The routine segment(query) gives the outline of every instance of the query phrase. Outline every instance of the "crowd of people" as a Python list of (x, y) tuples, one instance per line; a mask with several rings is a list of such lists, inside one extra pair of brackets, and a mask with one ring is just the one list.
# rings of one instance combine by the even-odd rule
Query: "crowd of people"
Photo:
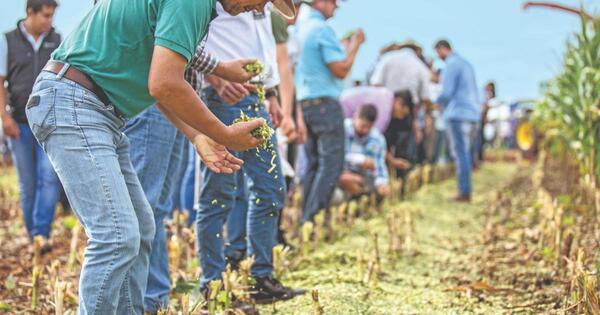
[[(459, 191), (454, 201), (470, 202), (472, 189), (471, 173), (483, 156), (481, 124), (485, 116), (484, 103), (480, 100), (473, 67), (443, 39), (433, 47), (444, 64), (443, 70), (437, 71), (414, 40), (385, 47), (367, 79), (349, 88), (346, 83), (366, 36), (361, 28), (340, 39), (327, 21), (336, 14), (337, 0), (209, 0), (96, 1), (77, 27), (63, 40), (51, 25), (58, 5), (54, 0), (27, 0), (27, 16), (0, 40), (0, 115), (18, 175), (23, 219), (30, 239), (42, 235), (44, 251), (52, 251), (51, 225), (62, 190), (89, 237), (80, 278), (79, 314), (153, 314), (169, 305), (170, 282), (165, 222), (175, 208), (190, 212), (190, 225), (195, 226), (199, 261), (202, 269), (201, 292), (207, 296), (210, 282), (220, 279), (228, 264), (235, 269), (245, 257), (253, 257), (251, 299), (261, 305), (301, 296), (306, 290), (288, 287), (273, 276), (273, 246), (286, 241), (280, 229), (280, 215), (291, 191), (302, 190), (302, 222), (308, 222), (333, 203), (374, 193), (382, 200), (391, 193), (390, 176), (405, 178), (417, 164), (456, 162)], [(264, 144), (251, 133), (265, 122), (278, 132)], [(253, 306), (238, 299), (233, 306), (249, 314), (258, 313)], [(258, 76), (247, 68), (258, 60), (264, 69)], [(495, 97), (495, 86), (488, 84), (486, 99)], [(256, 119), (235, 124), (241, 114)], [(265, 87), (265, 96), (259, 95), (257, 87)]]

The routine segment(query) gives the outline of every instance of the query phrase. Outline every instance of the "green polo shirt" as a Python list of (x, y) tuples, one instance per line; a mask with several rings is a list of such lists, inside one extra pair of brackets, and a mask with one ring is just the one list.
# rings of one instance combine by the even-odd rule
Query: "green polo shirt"
[(276, 43), (277, 44), (283, 44), (287, 42), (289, 38), (289, 35), (287, 30), (288, 24), (283, 16), (275, 10), (272, 10), (271, 16), (272, 22), (272, 29)]
[(148, 90), (148, 78), (154, 46), (158, 45), (167, 48), (180, 54), (190, 61), (200, 41), (206, 34), (216, 0), (112, 0), (110, 1), (101, 1), (86, 15), (82, 21), (53, 54), (53, 59), (67, 62), (89, 75), (103, 89), (114, 106), (127, 117), (133, 117), (155, 103)]

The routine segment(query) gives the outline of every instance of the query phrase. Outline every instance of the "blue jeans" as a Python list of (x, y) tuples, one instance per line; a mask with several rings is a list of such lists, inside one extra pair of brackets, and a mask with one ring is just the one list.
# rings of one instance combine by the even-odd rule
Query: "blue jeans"
[(245, 178), (243, 172), (236, 172), (238, 186), (235, 193), (235, 200), (233, 208), (230, 212), (226, 223), (227, 231), (227, 241), (225, 249), (225, 257), (236, 258), (241, 254), (245, 254), (247, 247), (246, 230), (247, 232), (247, 219), (249, 203), (248, 204), (249, 197)]
[(195, 179), (196, 171), (196, 151), (193, 145), (190, 142), (186, 151), (187, 155), (186, 156), (184, 152), (184, 166), (185, 170), (182, 181), (180, 189), (180, 203), (182, 210), (185, 210), (189, 212), (189, 224), (190, 226), (195, 223), (196, 219), (196, 213), (194, 210)]
[(155, 224), (151, 209), (129, 158), (129, 140), (120, 130), (124, 125), (124, 121), (115, 115), (113, 107), (104, 104), (93, 94), (75, 82), (48, 72), (43, 71), (38, 78), (27, 106), (27, 114), (32, 131), (51, 161), (79, 220), (83, 225), (89, 240), (85, 251), (79, 286), (79, 314), (143, 314), (143, 295), (146, 289), (150, 250), (155, 231)]
[(41, 147), (38, 143), (28, 125), (19, 123), (20, 137), (17, 139), (9, 138), (8, 143), (17, 172), (19, 182), (20, 202), (25, 226), (30, 239), (39, 235), (48, 238), (50, 231), (61, 189), (60, 182), (48, 158)]
[(449, 120), (447, 129), (451, 152), (457, 167), (458, 186), (460, 194), (470, 194), (472, 190), (471, 180), (471, 176), (473, 164), (472, 159), (472, 148), (477, 131), (477, 123), (471, 121)]
[[(272, 274), (272, 252), (275, 242), (279, 214), (284, 205), (285, 193), (285, 182), (279, 158), (272, 159), (272, 150), (253, 149), (245, 152), (235, 152), (234, 154), (245, 161), (241, 171), (244, 180), (240, 180), (240, 174), (217, 174), (208, 170), (205, 166), (201, 166), (202, 178), (202, 184), (200, 188), (200, 199), (197, 217), (197, 234), (199, 255), (202, 271), (201, 285), (204, 286), (212, 280), (219, 279), (226, 266), (224, 255), (223, 226), (230, 212), (236, 205), (236, 192), (246, 181), (249, 195), (248, 217), (246, 222), (237, 222), (247, 226), (247, 241), (248, 255), (257, 258), (252, 268), (252, 275), (256, 277), (268, 276)], [(263, 105), (254, 106), (258, 101), (256, 95), (248, 96), (236, 105), (230, 105), (224, 102), (211, 87), (203, 91), (203, 98), (210, 109), (224, 124), (229, 125), (240, 116), (240, 111), (251, 117), (260, 117), (270, 121), (267, 113)], [(276, 138), (272, 136), (271, 145), (276, 148)]]
[(147, 288), (144, 297), (144, 310), (154, 313), (168, 305), (168, 295), (170, 291), (170, 281), (166, 231), (164, 223), (165, 218), (169, 216), (174, 206), (172, 201), (176, 191), (176, 182), (181, 178), (177, 176), (181, 168), (183, 147), (187, 144), (185, 137), (175, 128), (157, 108), (153, 106), (127, 123), (124, 132), (130, 140), (132, 149), (130, 153), (131, 161), (139, 179), (148, 201), (153, 210), (156, 227), (156, 232), (152, 245)]
[(329, 207), (332, 195), (343, 169), (345, 146), (344, 116), (341, 107), (338, 102), (332, 102), (327, 104), (319, 105), (303, 106), (303, 112), (308, 134), (308, 138), (305, 147), (307, 166), (303, 184), (303, 215), (302, 222), (311, 221), (318, 212)]

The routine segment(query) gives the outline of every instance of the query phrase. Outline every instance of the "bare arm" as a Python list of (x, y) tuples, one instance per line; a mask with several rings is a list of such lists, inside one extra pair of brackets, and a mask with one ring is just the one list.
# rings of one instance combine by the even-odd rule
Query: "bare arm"
[[(233, 126), (227, 127), (216, 117), (210, 111), (203, 103), (190, 85), (184, 80), (184, 73), (187, 62), (184, 57), (175, 52), (161, 46), (155, 46), (148, 84), (150, 94), (160, 103), (162, 108), (168, 108), (166, 112), (179, 119), (174, 122), (178, 128), (192, 140), (201, 133), (206, 135), (217, 142), (233, 149), (241, 151), (259, 146), (259, 141), (249, 133), (262, 124), (263, 120), (259, 119), (253, 122), (237, 124)], [(184, 127), (181, 122), (186, 124), (189, 128)]]
[(340, 79), (345, 79), (350, 73), (353, 66), (359, 49), (365, 39), (365, 36), (363, 30), (357, 30), (354, 34), (350, 43), (347, 50), (347, 58), (344, 60), (331, 63), (327, 65), (334, 76)]
[(13, 138), (18, 138), (20, 135), (20, 131), (18, 125), (6, 110), (7, 92), (5, 86), (6, 78), (0, 75), (0, 119), (1, 117), (3, 131), (5, 136)]
[(276, 48), (277, 50), (277, 60), (280, 78), (280, 84), (281, 106), (283, 111), (284, 117), (291, 117), (292, 113), (294, 96), (294, 83), (291, 63), (290, 62), (286, 43), (278, 44)]

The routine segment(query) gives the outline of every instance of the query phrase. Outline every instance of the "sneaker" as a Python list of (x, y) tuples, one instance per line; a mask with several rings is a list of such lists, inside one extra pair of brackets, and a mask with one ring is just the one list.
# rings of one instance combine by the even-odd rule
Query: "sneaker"
[[(232, 309), (225, 311), (225, 314), (229, 314), (233, 311), (240, 311), (246, 315), (259, 315), (259, 311), (254, 305), (242, 302), (234, 295), (232, 298)], [(208, 294), (209, 290), (206, 288), (201, 289), (201, 294), (203, 297), (205, 302), (201, 307), (199, 314), (204, 315), (210, 315), (208, 308)], [(240, 312), (234, 312), (234, 314), (238, 314)]]
[(255, 302), (257, 304), (268, 304), (273, 303), (279, 301), (283, 301), (291, 299), (307, 292), (303, 289), (296, 289), (288, 287), (283, 286), (278, 280), (271, 276), (266, 277), (256, 277), (255, 279), (256, 283), (252, 290), (251, 297)]

